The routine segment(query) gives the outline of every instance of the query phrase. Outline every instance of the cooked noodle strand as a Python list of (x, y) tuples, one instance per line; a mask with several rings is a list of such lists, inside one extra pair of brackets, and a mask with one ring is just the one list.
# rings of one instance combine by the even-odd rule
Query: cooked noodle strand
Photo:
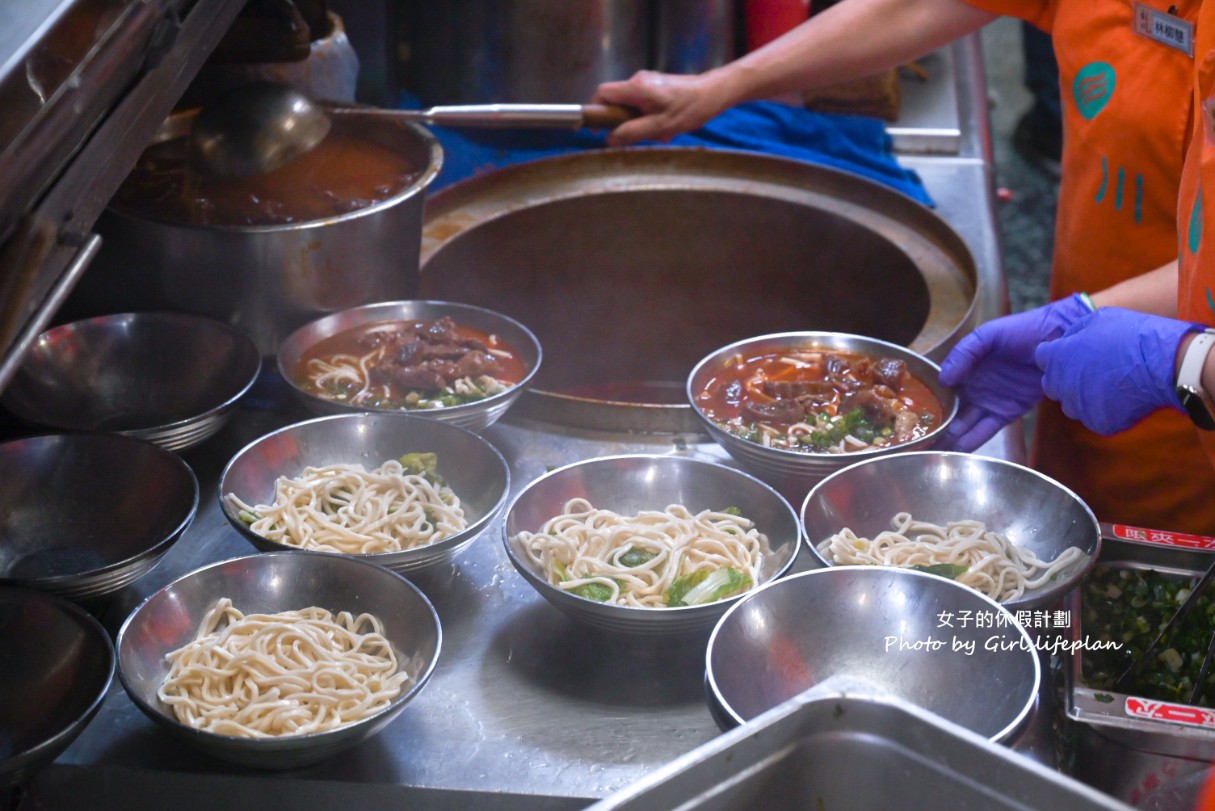
[(272, 541), (305, 549), (348, 554), (370, 554), (405, 550), (436, 542), (465, 530), (467, 523), (460, 501), (447, 485), (436, 484), (421, 474), (406, 473), (399, 461), (391, 459), (378, 468), (368, 472), (360, 465), (338, 464), (306, 468), (298, 478), (281, 477), (277, 480), (273, 503), (251, 506), (229, 492), (225, 498), (231, 506), (254, 516), (249, 529)]
[(215, 733), (243, 737), (269, 737), (322, 732), (363, 720), (387, 707), (412, 678), (399, 668), (398, 661), (378, 619), (368, 614), (337, 613), (316, 607), (270, 614), (242, 614), (228, 598), (221, 598), (206, 614), (193, 641), (166, 656), (171, 667), (157, 694), (183, 725)]
[(1012, 543), (1004, 534), (988, 530), (982, 521), (962, 520), (941, 525), (914, 519), (910, 513), (900, 512), (893, 517), (890, 531), (882, 532), (872, 539), (858, 537), (851, 529), (846, 528), (819, 544), (819, 551), (835, 563), (879, 565), (907, 568), (949, 564), (967, 568), (954, 579), (1000, 602), (1017, 599), (1027, 591), (1042, 587), (1085, 555), (1079, 547), (1069, 547), (1052, 561), (1043, 561), (1029, 549)]
[[(714, 571), (731, 567), (749, 579), (749, 588), (758, 582), (764, 555), (769, 552), (767, 539), (748, 519), (725, 512), (705, 510), (693, 515), (684, 505), (669, 505), (663, 510), (642, 511), (635, 515), (622, 515), (610, 510), (594, 508), (586, 499), (577, 498), (566, 501), (561, 514), (545, 522), (539, 531), (519, 533), (520, 544), (554, 586), (569, 591), (595, 582), (611, 589), (609, 603), (637, 607), (665, 607), (665, 594), (677, 578), (699, 570)], [(631, 550), (654, 555), (650, 559), (632, 566), (621, 560)]]

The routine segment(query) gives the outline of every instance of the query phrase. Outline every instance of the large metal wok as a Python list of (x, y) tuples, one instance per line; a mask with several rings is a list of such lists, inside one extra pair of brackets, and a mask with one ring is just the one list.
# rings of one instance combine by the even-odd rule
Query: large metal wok
[(697, 430), (681, 389), (696, 360), (721, 346), (757, 334), (804, 329), (852, 332), (901, 344), (938, 359), (972, 324), (978, 280), (974, 259), (960, 237), (930, 209), (882, 185), (843, 171), (752, 153), (682, 148), (651, 148), (580, 153), (511, 166), (455, 184), (427, 200), (423, 230), (421, 296), (473, 303), (507, 313), (530, 327), (546, 349), (546, 365), (520, 407), (552, 421), (583, 427), (660, 431)]

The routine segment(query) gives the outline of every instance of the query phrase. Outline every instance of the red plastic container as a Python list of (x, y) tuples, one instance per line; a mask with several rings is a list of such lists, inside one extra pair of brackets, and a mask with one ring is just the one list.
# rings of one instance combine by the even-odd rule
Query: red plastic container
[(752, 51), (777, 38), (806, 20), (809, 15), (808, 0), (745, 0), (745, 18), (747, 51)]

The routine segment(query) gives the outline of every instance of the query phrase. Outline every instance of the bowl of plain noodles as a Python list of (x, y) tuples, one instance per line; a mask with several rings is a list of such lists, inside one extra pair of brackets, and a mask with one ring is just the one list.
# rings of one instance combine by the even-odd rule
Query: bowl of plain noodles
[(969, 454), (927, 451), (900, 454), (858, 462), (824, 479), (809, 492), (800, 511), (806, 540), (815, 556), (825, 565), (879, 565), (913, 569), (952, 579), (979, 592), (1015, 612), (1048, 606), (1072, 589), (1096, 561), (1100, 547), (1100, 527), (1093, 513), (1076, 494), (1041, 473), (1011, 462)]
[(312, 554), (276, 553), (244, 557), (216, 563), (187, 574), (148, 597), (126, 620), (117, 637), (118, 673), (133, 703), (154, 722), (188, 744), (218, 758), (257, 768), (292, 768), (323, 760), (372, 736), (397, 717), (429, 680), (440, 652), (442, 635), (438, 615), (422, 592), (398, 574), (358, 559)]
[(538, 593), (573, 619), (606, 630), (646, 635), (706, 631), (739, 598), (787, 573), (796, 558), (801, 538), (796, 515), (784, 498), (767, 485), (739, 470), (695, 458), (661, 455), (630, 455), (594, 458), (562, 467), (537, 478), (521, 491), (507, 510), (504, 526), (505, 551), (518, 571)]
[(539, 370), (542, 354), (539, 342), (528, 328), (505, 315), (479, 307), (451, 302), (411, 300), (370, 304), (327, 315), (299, 328), (281, 343), (277, 353), (278, 369), (300, 402), (315, 414), (331, 414), (369, 411), (413, 413), (480, 432), (500, 418), (520, 396)]
[(290, 425), (259, 438), (237, 453), (222, 472), (219, 487), (222, 510), (229, 521), (248, 541), (261, 551), (301, 550), (358, 557), (407, 575), (448, 563), (469, 546), (498, 517), (506, 501), (510, 480), (507, 462), (493, 446), (477, 434), (454, 425), (400, 413), (366, 413), (323, 417)]

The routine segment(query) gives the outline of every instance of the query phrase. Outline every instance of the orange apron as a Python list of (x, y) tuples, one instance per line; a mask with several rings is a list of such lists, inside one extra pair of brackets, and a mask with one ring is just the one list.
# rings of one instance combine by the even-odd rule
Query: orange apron
[[(1052, 32), (1060, 71), (1065, 133), (1051, 292), (1052, 300), (1080, 291), (1094, 292), (1164, 264), (1177, 257), (1178, 237), (1176, 214), (1181, 167), (1191, 126), (1193, 61), (1187, 54), (1134, 33), (1135, 3), (1128, 0), (967, 0), (990, 11), (1022, 17)], [(1040, 407), (1031, 464), (1075, 490), (1102, 520), (1215, 536), (1215, 471), (1195, 438), (1195, 430), (1186, 416), (1166, 409), (1155, 413), (1133, 428), (1110, 438), (1096, 435), (1064, 415), (1056, 402), (1047, 400)], [(1148, 6), (1194, 22), (1200, 4), (1197, 0), (1149, 0)]]
[[(1215, 326), (1215, 120), (1211, 117), (1215, 109), (1215, 1), (1200, 10), (1196, 35), (1193, 87), (1195, 110), (1193, 133), (1186, 156), (1180, 187), (1177, 218), (1180, 224), (1178, 313), (1180, 318)], [(1194, 811), (1215, 811), (1215, 771), (1205, 780)], [(1215, 433), (1195, 429), (1211, 461), (1215, 465)]]
[[(1194, 79), (1195, 112), (1193, 133), (1186, 157), (1178, 206), (1178, 220), (1180, 224), (1178, 313), (1180, 318), (1215, 326), (1215, 1), (1200, 12), (1196, 37)], [(1215, 432), (1195, 430), (1211, 461), (1215, 465)]]

